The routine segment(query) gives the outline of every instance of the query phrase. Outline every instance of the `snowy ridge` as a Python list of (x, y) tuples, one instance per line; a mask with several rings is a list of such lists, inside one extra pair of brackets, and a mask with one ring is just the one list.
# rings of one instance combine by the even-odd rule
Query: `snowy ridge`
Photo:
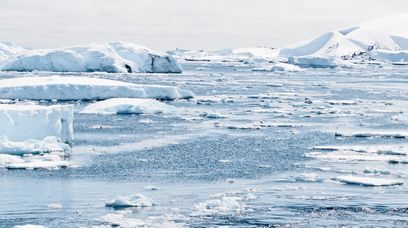
[[(178, 63), (173, 57), (153, 51), (145, 47), (129, 43), (119, 42), (114, 42), (110, 43), (96, 43), (83, 46), (68, 47), (55, 49), (31, 50), (22, 52), (22, 53), (6, 59), (0, 63), (0, 70), (5, 71), (40, 71), (63, 72), (88, 72), (133, 73), (181, 73), (182, 69)], [(2, 49), (0, 45), (0, 58)]]

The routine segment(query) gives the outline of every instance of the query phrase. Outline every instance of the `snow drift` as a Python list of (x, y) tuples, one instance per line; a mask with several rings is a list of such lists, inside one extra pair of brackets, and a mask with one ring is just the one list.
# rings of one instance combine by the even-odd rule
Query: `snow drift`
[(143, 85), (105, 79), (83, 77), (79, 76), (51, 76), (49, 77), (25, 77), (0, 80), (0, 98), (7, 99), (19, 99), (42, 100), (99, 100), (113, 98), (141, 98), (166, 99), (191, 98), (195, 95), (191, 91), (185, 90), (170, 86), (152, 85)]
[[(33, 50), (25, 51), (20, 54), (4, 60), (0, 65), (0, 70), (5, 71), (40, 71), (63, 72), (98, 72), (121, 73), (131, 72), (150, 73), (181, 73), (182, 69), (178, 62), (172, 57), (168, 55), (164, 55), (149, 49), (145, 47), (129, 43), (116, 42), (110, 43), (98, 43), (81, 46), (69, 47), (54, 49)], [(0, 55), (2, 50), (0, 45)]]

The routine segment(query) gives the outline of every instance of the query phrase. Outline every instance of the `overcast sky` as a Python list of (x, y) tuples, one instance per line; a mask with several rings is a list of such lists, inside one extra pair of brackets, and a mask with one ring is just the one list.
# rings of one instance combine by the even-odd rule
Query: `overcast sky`
[(36, 48), (55, 47), (99, 41), (127, 41), (145, 45), (154, 49), (163, 50), (173, 49), (177, 47), (192, 49), (213, 49), (258, 46), (281, 47), (305, 39), (311, 38), (325, 32), (357, 23), (372, 18), (388, 14), (408, 12), (408, 0), (402, 0), (0, 0), (0, 40), (13, 42), (19, 45)]

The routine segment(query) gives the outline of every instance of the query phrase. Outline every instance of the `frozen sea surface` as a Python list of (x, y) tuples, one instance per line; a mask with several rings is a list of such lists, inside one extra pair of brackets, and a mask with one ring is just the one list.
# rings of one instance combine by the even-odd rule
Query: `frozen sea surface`
[[(186, 63), (183, 75), (150, 74), (85, 74), (90, 77), (117, 79), (140, 84), (153, 84), (172, 85), (193, 91), (196, 95), (195, 99), (165, 101), (177, 110), (171, 113), (135, 115), (103, 115), (80, 113), (90, 102), (51, 102), (42, 104), (75, 104), (75, 138), (71, 155), (68, 159), (73, 167), (57, 170), (0, 170), (0, 227), (29, 224), (57, 227), (119, 226), (124, 227), (162, 227), (177, 226), (200, 227), (234, 226), (239, 227), (278, 226), (286, 225), (296, 227), (337, 226), (408, 226), (408, 200), (408, 156), (408, 124), (401, 116), (408, 111), (407, 67), (402, 66), (390, 68), (374, 66), (363, 70), (347, 69), (309, 69), (304, 72), (292, 73), (253, 72), (249, 65), (226, 63)], [(115, 209), (104, 205), (118, 196), (129, 196), (139, 194), (153, 199), (155, 206)], [(367, 186), (367, 182), (398, 183), (399, 185)], [(26, 76), (22, 73), (1, 73), (2, 78)], [(344, 176), (354, 181), (338, 181)], [(41, 76), (49, 73), (33, 73)]]

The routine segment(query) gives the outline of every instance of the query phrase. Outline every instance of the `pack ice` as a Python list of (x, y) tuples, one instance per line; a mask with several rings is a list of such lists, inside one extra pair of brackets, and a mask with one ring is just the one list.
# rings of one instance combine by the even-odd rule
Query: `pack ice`
[(139, 98), (170, 99), (170, 100), (179, 98), (186, 99), (191, 98), (195, 95), (190, 91), (171, 86), (151, 85), (146, 85), (136, 84), (119, 81), (104, 79), (74, 76), (51, 76), (47, 77), (23, 77), (0, 80), (0, 98), (7, 99), (19, 99), (42, 100), (99, 100), (113, 98)]
[[(4, 49), (10, 57), (4, 59), (0, 64), (0, 70), (5, 71), (40, 71), (63, 72), (98, 72), (121, 73), (181, 73), (182, 69), (178, 62), (171, 56), (159, 53), (142, 46), (130, 43), (118, 42), (112, 42), (110, 43), (97, 43), (81, 46), (68, 47), (53, 49), (29, 50), (23, 51), (19, 50), (20, 53), (16, 55), (10, 55), (10, 52), (18, 53), (17, 51), (8, 47)], [(3, 49), (0, 43), (0, 58)], [(10, 49), (13, 51), (8, 51)]]

